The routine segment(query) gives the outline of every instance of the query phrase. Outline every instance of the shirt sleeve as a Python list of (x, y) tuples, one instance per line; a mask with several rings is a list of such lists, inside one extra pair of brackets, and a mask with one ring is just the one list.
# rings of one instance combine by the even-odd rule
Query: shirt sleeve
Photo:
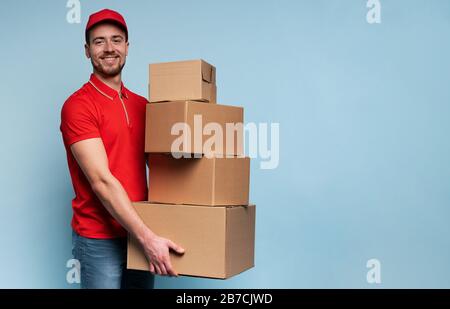
[(85, 99), (77, 98), (69, 98), (64, 104), (61, 110), (61, 122), (60, 129), (62, 133), (63, 139), (67, 146), (69, 146), (76, 142), (87, 139), (98, 137), (100, 137), (99, 120), (98, 113), (94, 104)]

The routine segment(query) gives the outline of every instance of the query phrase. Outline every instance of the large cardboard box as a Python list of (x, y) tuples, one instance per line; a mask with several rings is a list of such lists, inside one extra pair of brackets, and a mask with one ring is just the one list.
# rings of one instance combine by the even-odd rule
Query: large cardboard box
[[(170, 239), (184, 248), (186, 252), (181, 256), (171, 252), (171, 261), (174, 268), (180, 275), (185, 275), (225, 279), (242, 272), (254, 266), (255, 220), (255, 205), (246, 206), (224, 207), (192, 206), (164, 204), (154, 204), (147, 202), (132, 203), (137, 212), (147, 226), (158, 235)], [(128, 239), (127, 269), (148, 270), (148, 263), (139, 243), (133, 238)]]
[(149, 64), (149, 102), (156, 102), (182, 100), (193, 100), (214, 103), (216, 102), (216, 71), (214, 66), (200, 59), (201, 60), (182, 61), (161, 63)]
[(176, 101), (154, 104), (147, 104), (146, 113), (145, 152), (152, 153), (178, 153), (209, 154), (214, 153), (218, 155), (235, 156), (243, 156), (243, 108), (234, 106), (214, 104), (209, 104), (191, 101)]
[(222, 158), (182, 158), (178, 159), (174, 158), (169, 154), (148, 154), (149, 166), (149, 187), (148, 200), (154, 202), (162, 203), (185, 204), (217, 206), (244, 205), (248, 205), (249, 201), (249, 190), (250, 158), (246, 157)]

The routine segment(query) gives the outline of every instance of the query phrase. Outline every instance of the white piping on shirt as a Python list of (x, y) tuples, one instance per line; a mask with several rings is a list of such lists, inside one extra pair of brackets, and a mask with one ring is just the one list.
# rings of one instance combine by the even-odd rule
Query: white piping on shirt
[[(122, 99), (122, 96), (120, 92), (119, 94), (119, 98), (122, 104), (123, 109), (126, 117), (127, 125), (129, 127), (130, 127), (130, 123), (129, 118), (126, 107)], [(109, 96), (102, 91), (97, 87), (95, 85), (92, 81), (89, 80), (89, 83), (99, 92), (103, 95), (110, 99), (111, 100), (113, 100), (113, 98)]]
[(119, 98), (122, 104), (123, 109), (125, 113), (126, 118), (128, 127), (130, 126), (129, 118), (128, 115), (126, 107), (122, 99), (122, 95), (120, 94), (119, 93)]

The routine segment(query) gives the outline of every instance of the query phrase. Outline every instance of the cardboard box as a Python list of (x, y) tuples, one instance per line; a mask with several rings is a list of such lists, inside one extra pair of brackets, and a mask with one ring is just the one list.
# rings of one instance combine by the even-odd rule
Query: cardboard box
[(201, 60), (183, 61), (149, 64), (149, 102), (156, 102), (182, 100), (191, 100), (216, 103), (216, 70), (214, 66), (200, 59)]
[(234, 106), (214, 104), (207, 104), (199, 102), (189, 101), (175, 101), (155, 104), (147, 104), (146, 113), (145, 152), (152, 153), (181, 153), (204, 154), (209, 155), (213, 153), (220, 155), (235, 156), (243, 156), (243, 108)]
[(169, 154), (149, 154), (149, 187), (148, 200), (152, 202), (164, 203), (202, 205), (215, 206), (248, 205), (249, 201), (249, 190), (250, 158), (246, 157), (222, 158), (185, 158), (175, 159)]
[[(148, 202), (138, 202), (133, 204), (137, 212), (147, 226), (158, 235), (169, 239), (182, 246), (185, 250), (184, 256), (171, 253), (171, 261), (174, 268), (180, 275), (184, 275), (226, 279), (254, 266), (255, 220), (255, 205), (246, 206), (224, 207), (192, 206), (164, 204), (152, 204)], [(149, 269), (147, 260), (139, 244), (135, 239), (128, 238), (127, 269), (147, 270)]]

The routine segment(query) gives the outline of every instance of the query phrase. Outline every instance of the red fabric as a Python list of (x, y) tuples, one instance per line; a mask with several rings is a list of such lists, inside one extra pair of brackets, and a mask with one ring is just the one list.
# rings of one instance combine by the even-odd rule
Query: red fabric
[(73, 156), (70, 147), (73, 143), (90, 138), (100, 138), (103, 142), (108, 158), (110, 171), (121, 182), (131, 201), (141, 201), (147, 199), (146, 160), (144, 149), (145, 113), (146, 99), (131, 92), (122, 85), (121, 91), (122, 102), (118, 92), (105, 84), (92, 74), (89, 82), (85, 84), (67, 99), (61, 110), (61, 123), (60, 128), (66, 150), (69, 169), (75, 194), (72, 204), (73, 211), (72, 226), (77, 233), (85, 237), (94, 238), (108, 238), (123, 237), (127, 235), (126, 231), (109, 213), (93, 191), (86, 177)]
[(121, 25), (126, 31), (127, 33), (127, 26), (125, 21), (122, 15), (119, 13), (115, 11), (107, 9), (103, 9), (103, 10), (96, 12), (89, 16), (89, 19), (87, 23), (85, 31), (87, 31), (91, 28), (96, 24), (103, 21), (110, 20), (108, 21), (113, 21)]

